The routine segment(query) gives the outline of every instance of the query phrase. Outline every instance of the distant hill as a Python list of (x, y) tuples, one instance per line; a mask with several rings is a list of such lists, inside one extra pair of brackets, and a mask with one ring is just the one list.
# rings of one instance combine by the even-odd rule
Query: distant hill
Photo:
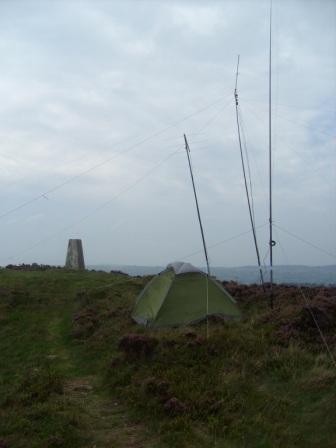
[[(307, 284), (336, 285), (336, 265), (318, 266), (290, 265), (274, 266), (274, 280), (276, 283), (297, 284)], [(212, 272), (219, 280), (231, 280), (246, 284), (259, 283), (259, 273), (257, 268), (253, 266), (244, 266), (242, 267), (212, 267)], [(148, 266), (126, 265), (90, 265), (88, 269), (100, 270), (104, 271), (119, 270), (133, 276), (154, 275), (165, 268), (161, 266)], [(265, 280), (268, 281), (268, 275), (265, 271)]]

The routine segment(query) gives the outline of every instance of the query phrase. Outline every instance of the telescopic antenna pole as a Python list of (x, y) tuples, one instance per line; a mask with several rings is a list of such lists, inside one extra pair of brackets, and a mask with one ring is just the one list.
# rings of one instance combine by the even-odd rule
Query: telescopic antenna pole
[(246, 194), (251, 225), (253, 236), (256, 253), (260, 276), (261, 283), (264, 291), (265, 291), (264, 286), (264, 281), (263, 274), (261, 266), (260, 256), (257, 239), (254, 220), (252, 210), (249, 191), (248, 189), (244, 159), (241, 140), (240, 124), (239, 119), (239, 111), (238, 92), (237, 88), (238, 80), (238, 73), (240, 58), (239, 54), (238, 56), (234, 95), (235, 100), (236, 118), (238, 134), (240, 152), (243, 174)]
[(269, 40), (269, 240), (270, 262), (270, 305), (272, 309), (273, 307), (273, 247), (276, 243), (273, 239), (273, 228), (272, 205), (272, 0), (270, 0), (270, 13)]
[(206, 263), (207, 268), (206, 285), (206, 332), (207, 340), (209, 337), (209, 317), (208, 319), (209, 311), (209, 279), (211, 274), (210, 271), (210, 267), (207, 249), (206, 245), (204, 232), (201, 217), (199, 207), (196, 190), (191, 162), (190, 149), (187, 139), (186, 135), (184, 134), (185, 147), (187, 155), (190, 173), (196, 206), (198, 219), (201, 233), (204, 252)]
[(209, 277), (211, 275), (210, 271), (210, 267), (207, 249), (206, 245), (204, 232), (200, 213), (199, 207), (196, 190), (194, 179), (191, 162), (190, 149), (187, 139), (186, 135), (184, 134), (185, 147), (187, 155), (190, 173), (192, 184), (195, 200), (197, 212), (198, 220), (199, 222), (202, 239), (203, 247), (206, 261), (207, 269), (207, 273)]

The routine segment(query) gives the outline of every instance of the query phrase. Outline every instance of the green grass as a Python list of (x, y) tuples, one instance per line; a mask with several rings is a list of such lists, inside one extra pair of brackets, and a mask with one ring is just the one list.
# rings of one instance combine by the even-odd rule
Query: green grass
[[(266, 304), (261, 301), (244, 307), (245, 318), (240, 322), (210, 324), (210, 335), (207, 340), (205, 324), (187, 328), (153, 331), (135, 325), (129, 317), (135, 298), (148, 279), (144, 278), (129, 279), (119, 275), (95, 272), (67, 272), (62, 270), (41, 272), (18, 272), (1, 270), (0, 275), (0, 437), (11, 447), (80, 447), (99, 446), (164, 448), (169, 447), (265, 448), (272, 447), (334, 447), (336, 443), (336, 372), (322, 346), (300, 337), (292, 338), (287, 345), (278, 336), (278, 319), (272, 319)], [(118, 340), (127, 333), (139, 333), (154, 337), (159, 342), (151, 356), (130, 356), (119, 351)], [(183, 409), (167, 413), (166, 402), (173, 397), (183, 404)], [(78, 384), (88, 391), (75, 391)]]

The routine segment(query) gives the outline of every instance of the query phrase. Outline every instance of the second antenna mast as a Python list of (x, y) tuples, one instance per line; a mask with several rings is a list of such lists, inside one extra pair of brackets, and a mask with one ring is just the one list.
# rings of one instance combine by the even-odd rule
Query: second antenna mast
[(239, 110), (238, 91), (237, 91), (240, 56), (238, 55), (235, 86), (234, 96), (235, 100), (236, 117), (238, 136), (240, 152), (243, 174), (245, 189), (247, 200), (250, 219), (253, 236), (254, 243), (256, 252), (258, 265), (259, 269), (260, 279), (263, 289), (264, 289), (264, 281), (258, 245), (254, 218), (252, 210), (251, 201), (252, 197), (252, 192), (253, 191), (249, 192), (245, 167), (244, 157), (242, 147), (241, 134), (240, 129)]

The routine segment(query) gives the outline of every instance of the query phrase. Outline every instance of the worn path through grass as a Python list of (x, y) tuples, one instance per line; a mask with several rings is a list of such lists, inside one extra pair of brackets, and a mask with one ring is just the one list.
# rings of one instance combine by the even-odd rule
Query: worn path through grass
[[(66, 380), (64, 386), (64, 396), (76, 407), (81, 410), (83, 423), (81, 431), (84, 442), (83, 447), (92, 447), (134, 448), (151, 447), (145, 428), (142, 425), (131, 423), (127, 415), (127, 409), (116, 399), (107, 396), (98, 376), (92, 373), (84, 376), (78, 356), (78, 348), (69, 343), (68, 330), (71, 323), (69, 319), (72, 313), (66, 313), (64, 318), (64, 309), (60, 314), (54, 317), (48, 325), (48, 333), (52, 342), (51, 351), (47, 358), (51, 359), (63, 369)], [(91, 366), (87, 365), (86, 372), (91, 372)], [(71, 312), (74, 307), (70, 306)]]
[[(46, 448), (50, 447), (93, 448), (107, 447), (118, 448), (139, 448), (152, 446), (148, 434), (141, 425), (129, 421), (127, 408), (106, 392), (94, 365), (85, 353), (85, 345), (71, 339), (72, 320), (76, 305), (74, 298), (75, 292), (82, 280), (79, 274), (68, 279), (58, 275), (58, 282), (47, 273), (41, 285), (41, 275), (22, 275), (21, 282), (17, 281), (18, 275), (9, 273), (1, 282), (0, 323), (0, 444), (14, 448)], [(106, 281), (111, 281), (111, 277), (101, 276)], [(64, 292), (60, 293), (60, 283)]]

